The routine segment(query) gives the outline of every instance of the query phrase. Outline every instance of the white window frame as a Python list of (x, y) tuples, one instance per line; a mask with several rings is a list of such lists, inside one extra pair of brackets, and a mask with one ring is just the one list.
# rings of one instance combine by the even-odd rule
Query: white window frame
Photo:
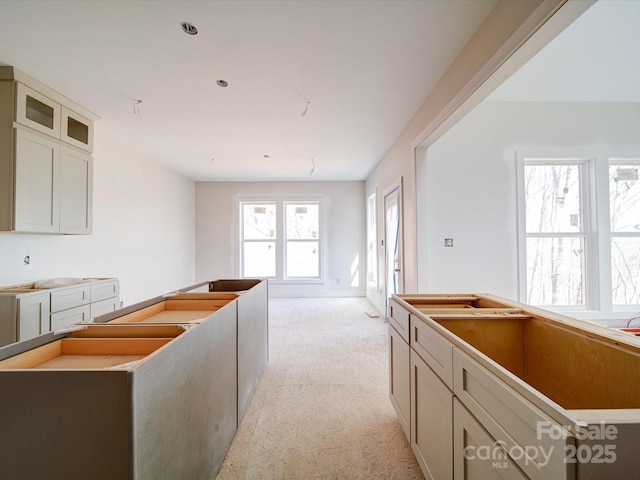
[(378, 284), (378, 273), (377, 250), (377, 195), (375, 191), (367, 199), (367, 285), (372, 289), (377, 290)]
[[(278, 266), (278, 250), (279, 242), (278, 242), (280, 230), (278, 224), (279, 220), (277, 201), (261, 199), (259, 200), (244, 200), (239, 202), (237, 207), (239, 231), (239, 250), (238, 248), (240, 278), (249, 278), (244, 275), (244, 242), (255, 243), (274, 242), (276, 246), (276, 277), (269, 276), (263, 278), (277, 278)], [(266, 240), (244, 239), (244, 206), (248, 204), (257, 206), (264, 205), (275, 205), (276, 209), (276, 220), (275, 237), (274, 239)]]
[(640, 163), (640, 152), (589, 148), (579, 149), (525, 149), (516, 151), (517, 172), (518, 218), (518, 285), (520, 301), (527, 302), (526, 229), (525, 219), (524, 176), (525, 164), (531, 161), (539, 162), (543, 164), (581, 162), (585, 163), (582, 182), (584, 232), (585, 236), (585, 253), (584, 257), (585, 279), (585, 306), (543, 306), (544, 308), (564, 313), (568, 313), (579, 318), (612, 321), (628, 318), (630, 313), (636, 312), (640, 309), (640, 305), (612, 305), (611, 276), (611, 237), (609, 207), (609, 164), (612, 159), (617, 163), (630, 164)]
[[(315, 284), (324, 282), (324, 252), (326, 243), (325, 238), (323, 198), (315, 197), (303, 197), (287, 196), (285, 197), (248, 197), (238, 198), (236, 202), (236, 209), (239, 227), (238, 254), (237, 264), (239, 268), (239, 278), (249, 278), (244, 276), (244, 253), (243, 244), (244, 240), (243, 231), (244, 226), (243, 211), (243, 205), (248, 204), (276, 204), (276, 210), (276, 276), (268, 277), (271, 284)], [(286, 277), (286, 204), (302, 205), (307, 204), (318, 205), (318, 243), (319, 247), (318, 266), (319, 275), (315, 277)]]
[[(282, 202), (282, 216), (283, 224), (282, 233), (283, 237), (282, 241), (283, 245), (282, 248), (283, 252), (282, 259), (282, 278), (287, 281), (306, 282), (319, 280), (321, 277), (322, 256), (323, 252), (322, 243), (320, 238), (322, 232), (321, 227), (322, 207), (319, 201), (315, 200), (295, 200), (287, 199)], [(297, 239), (291, 240), (299, 243), (312, 242), (317, 242), (318, 246), (318, 275), (310, 277), (293, 276), (289, 276), (287, 270), (287, 259), (288, 255), (287, 244), (290, 240), (287, 236), (287, 230), (286, 226), (287, 218), (287, 205), (294, 205), (298, 206), (313, 205), (318, 207), (318, 234), (316, 239)]]

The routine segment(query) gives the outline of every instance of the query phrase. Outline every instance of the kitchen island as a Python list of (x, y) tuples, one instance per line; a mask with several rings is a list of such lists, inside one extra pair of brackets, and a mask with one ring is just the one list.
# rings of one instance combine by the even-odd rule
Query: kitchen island
[[(41, 479), (104, 479), (215, 478), (253, 392), (266, 365), (268, 354), (267, 282), (258, 280), (226, 280), (198, 284), (95, 318), (92, 324), (71, 326), (68, 332), (51, 333), (0, 348), (0, 446), (4, 454), (0, 466), (0, 478)], [(162, 314), (162, 321), (153, 322), (153, 308)], [(150, 321), (132, 321), (143, 317)]]
[(426, 478), (485, 479), (498, 478), (565, 479), (635, 478), (640, 468), (637, 446), (640, 439), (640, 339), (628, 333), (577, 320), (487, 294), (393, 295), (390, 302), (390, 398)]

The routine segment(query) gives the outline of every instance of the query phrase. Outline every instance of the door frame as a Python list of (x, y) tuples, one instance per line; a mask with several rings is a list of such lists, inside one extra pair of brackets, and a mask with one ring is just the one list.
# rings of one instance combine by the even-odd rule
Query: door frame
[[(397, 179), (388, 187), (384, 190), (382, 203), (383, 209), (384, 267), (384, 290), (385, 318), (388, 319), (389, 315), (389, 297), (393, 293), (404, 293), (404, 247), (403, 242), (404, 238), (403, 231), (403, 178), (402, 176)], [(393, 281), (397, 281), (396, 286), (396, 291), (392, 292), (389, 283), (390, 274), (389, 265), (390, 261), (387, 234), (387, 198), (396, 193), (398, 197), (397, 206), (398, 210), (397, 229), (396, 239), (394, 248), (395, 252), (394, 259), (397, 259), (398, 265), (397, 269), (394, 268), (396, 276)]]

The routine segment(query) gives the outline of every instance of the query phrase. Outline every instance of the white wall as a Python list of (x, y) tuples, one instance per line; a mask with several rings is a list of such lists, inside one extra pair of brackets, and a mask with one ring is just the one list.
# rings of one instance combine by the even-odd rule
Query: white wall
[[(487, 292), (518, 300), (516, 151), (520, 149), (563, 148), (608, 148), (625, 150), (640, 147), (640, 104), (509, 102), (484, 102), (417, 158), (417, 179), (420, 202), (418, 208), (419, 288), (421, 292)], [(444, 237), (454, 238), (454, 248), (444, 247)]]
[(240, 276), (238, 261), (239, 231), (238, 220), (238, 202), (242, 199), (271, 198), (301, 199), (322, 198), (322, 222), (325, 251), (321, 251), (323, 279), (321, 284), (279, 284), (271, 280), (269, 286), (271, 296), (364, 296), (366, 277), (366, 206), (363, 182), (197, 182), (196, 187), (196, 216), (197, 262), (196, 277), (199, 281), (222, 278), (235, 278)]
[[(420, 292), (418, 281), (419, 248), (418, 229), (421, 222), (416, 209), (419, 195), (416, 188), (416, 148), (452, 119), (461, 117), (470, 108), (469, 104), (479, 102), (480, 92), (485, 95), (491, 92), (482, 88), (483, 84), (503, 62), (516, 57), (512, 54), (535, 32), (562, 3), (561, 0), (521, 2), (501, 0), (470, 40), (400, 134), (366, 181), (366, 196), (378, 191), (378, 239), (383, 238), (383, 211), (382, 192), (396, 179), (403, 176), (403, 181), (404, 293)], [(376, 288), (367, 288), (367, 297), (379, 310), (384, 311), (384, 287), (382, 283)], [(379, 282), (384, 282), (384, 251), (379, 242), (378, 256)], [(553, 34), (549, 33), (536, 45), (538, 49), (552, 38)], [(553, 33), (561, 30), (558, 21)], [(527, 54), (532, 55), (535, 50), (532, 46)], [(474, 102), (467, 101), (473, 94)]]
[[(126, 305), (195, 283), (195, 184), (165, 167), (122, 146), (101, 133), (99, 121), (96, 127), (94, 151), (94, 214), (92, 235), (53, 235), (0, 233), (0, 285), (10, 285), (57, 277), (119, 277), (121, 284), (121, 298)], [(23, 265), (25, 254), (31, 257), (31, 265)]]

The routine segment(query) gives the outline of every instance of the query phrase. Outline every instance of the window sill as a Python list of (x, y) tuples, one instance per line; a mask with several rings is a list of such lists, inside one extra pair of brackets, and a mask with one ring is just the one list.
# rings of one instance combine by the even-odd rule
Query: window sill
[[(610, 327), (614, 327), (618, 328), (627, 326), (627, 322), (633, 317), (637, 316), (640, 310), (640, 307), (626, 309), (613, 311), (583, 310), (579, 310), (563, 308), (555, 308), (548, 306), (542, 306), (543, 309), (556, 313), (580, 320), (598, 323)], [(640, 320), (634, 320), (632, 326), (639, 326)]]

